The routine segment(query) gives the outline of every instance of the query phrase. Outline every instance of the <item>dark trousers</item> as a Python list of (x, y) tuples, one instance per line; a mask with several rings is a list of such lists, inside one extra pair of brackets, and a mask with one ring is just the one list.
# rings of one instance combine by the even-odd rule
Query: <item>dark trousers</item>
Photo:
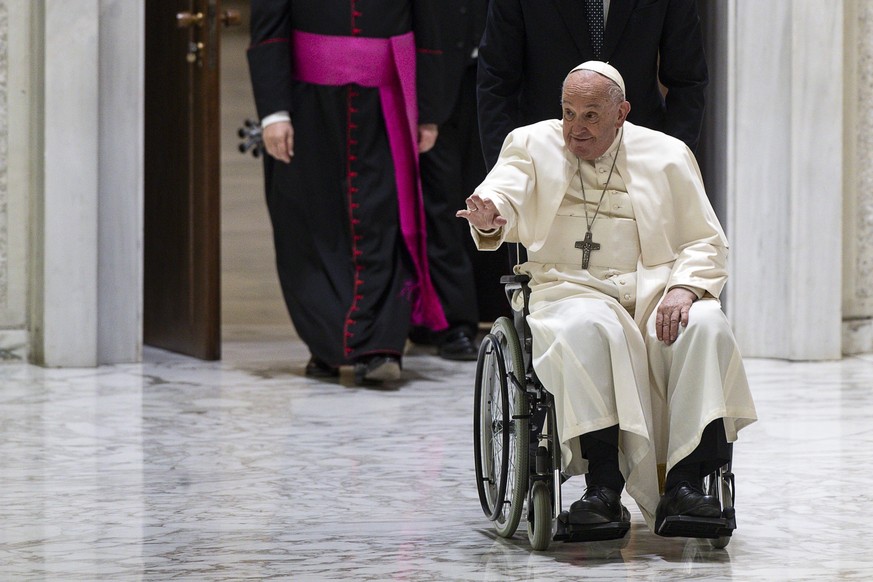
[[(694, 451), (676, 465), (667, 476), (665, 491), (682, 482), (699, 483), (702, 478), (732, 460), (732, 444), (727, 442), (722, 419), (716, 419), (704, 429), (700, 442)], [(586, 482), (590, 485), (604, 485), (619, 493), (624, 485), (624, 479), (619, 470), (618, 457), (619, 425), (614, 426), (584, 434), (580, 438), (583, 454), (589, 462), (589, 471), (586, 475)]]
[(499, 281), (500, 277), (511, 272), (505, 247), (495, 252), (479, 252), (474, 246), (467, 221), (455, 217), (455, 212), (465, 207), (465, 200), (484, 179), (486, 172), (479, 137), (476, 107), (476, 66), (471, 64), (465, 72), (451, 116), (439, 129), (439, 137), (433, 149), (421, 156), (421, 173), (427, 225), (428, 251), (431, 278), (439, 295), (450, 326), (465, 325), (475, 331), (480, 321), (491, 321), (510, 312), (503, 288)]
[[(707, 425), (702, 434), (700, 443), (691, 454), (677, 464), (671, 472), (689, 469), (697, 471), (699, 479), (713, 472), (722, 466), (730, 462), (732, 458), (732, 444), (727, 442), (722, 419), (716, 419)], [(668, 490), (672, 476), (668, 475), (667, 488)]]

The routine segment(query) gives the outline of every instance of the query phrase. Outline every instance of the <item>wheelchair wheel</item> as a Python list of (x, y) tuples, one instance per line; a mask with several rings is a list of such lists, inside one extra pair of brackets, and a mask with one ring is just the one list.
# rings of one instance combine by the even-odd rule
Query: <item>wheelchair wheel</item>
[(494, 522), (497, 533), (502, 537), (511, 537), (517, 529), (523, 509), (528, 485), (528, 448), (529, 436), (528, 421), (530, 413), (525, 384), (524, 365), (520, 346), (514, 326), (508, 318), (502, 316), (493, 325), (491, 331), (481, 342), (477, 365), (474, 404), (474, 457), (478, 492), (483, 511)]
[(531, 489), (531, 496), (529, 510), (533, 512), (532, 519), (529, 515), (528, 528), (528, 536), (532, 549), (538, 551), (543, 551), (548, 548), (552, 538), (552, 513), (551, 492), (544, 481), (536, 481)]

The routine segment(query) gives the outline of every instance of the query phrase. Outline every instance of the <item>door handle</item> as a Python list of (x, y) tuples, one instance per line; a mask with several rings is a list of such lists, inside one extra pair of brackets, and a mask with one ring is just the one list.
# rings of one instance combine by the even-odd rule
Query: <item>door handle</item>
[[(178, 28), (185, 28), (193, 26), (204, 26), (205, 15), (201, 12), (191, 13), (193, 12), (184, 11), (176, 14)], [(223, 10), (219, 18), (225, 27), (235, 26), (241, 24), (242, 19), (239, 11), (234, 9)]]
[(194, 26), (202, 26), (205, 18), (205, 15), (201, 12), (192, 13), (192, 12), (185, 11), (183, 12), (179, 12), (176, 16), (178, 28), (186, 28)]
[(230, 9), (222, 11), (220, 18), (225, 27), (235, 26), (241, 24), (241, 15), (239, 11), (234, 9)]
[[(226, 27), (235, 26), (241, 23), (241, 15), (239, 10), (230, 9), (224, 10), (216, 17), (214, 8), (210, 7), (209, 13), (184, 11), (176, 13), (176, 23), (178, 29), (207, 29), (206, 38), (199, 42), (195, 40), (190, 42), (186, 56), (187, 63), (202, 65), (203, 52), (210, 52), (206, 56), (211, 66), (217, 63), (217, 57), (214, 53), (218, 40), (216, 36), (217, 31), (216, 26), (218, 20)], [(194, 36), (200, 36), (196, 32)], [(206, 51), (208, 45), (209, 51)]]

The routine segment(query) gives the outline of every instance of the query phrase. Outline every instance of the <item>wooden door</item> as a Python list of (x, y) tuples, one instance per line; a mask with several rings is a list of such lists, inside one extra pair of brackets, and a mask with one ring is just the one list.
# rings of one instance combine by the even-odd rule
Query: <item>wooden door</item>
[(221, 26), (238, 20), (238, 15), (221, 11), (220, 0), (146, 0), (145, 135), (144, 278), (144, 343), (207, 360), (219, 359), (221, 354), (220, 329), (220, 218), (219, 47)]

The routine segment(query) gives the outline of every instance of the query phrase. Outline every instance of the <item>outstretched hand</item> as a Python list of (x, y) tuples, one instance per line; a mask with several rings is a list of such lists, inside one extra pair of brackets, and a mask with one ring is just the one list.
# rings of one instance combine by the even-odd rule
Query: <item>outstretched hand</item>
[(483, 199), (478, 194), (474, 194), (466, 199), (466, 209), (457, 211), (456, 217), (467, 219), (475, 228), (485, 231), (496, 229), (507, 224), (507, 220), (499, 214), (494, 204), (491, 200)]

